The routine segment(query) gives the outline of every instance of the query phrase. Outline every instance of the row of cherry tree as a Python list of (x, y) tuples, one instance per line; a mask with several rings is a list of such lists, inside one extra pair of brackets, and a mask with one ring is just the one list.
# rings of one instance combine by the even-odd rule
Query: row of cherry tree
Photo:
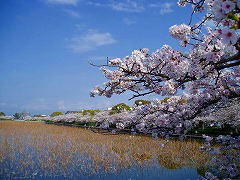
[[(166, 127), (178, 129), (184, 127), (185, 131), (193, 125), (191, 120), (201, 113), (203, 109), (221, 100), (226, 100), (240, 96), (240, 11), (240, 0), (180, 0), (177, 5), (184, 7), (189, 4), (192, 5), (193, 10), (188, 24), (175, 25), (170, 27), (169, 31), (172, 37), (180, 41), (181, 45), (185, 48), (184, 52), (174, 49), (168, 45), (165, 45), (161, 48), (150, 54), (148, 49), (144, 48), (139, 50), (134, 50), (130, 56), (109, 60), (106, 65), (102, 65), (100, 69), (108, 80), (102, 86), (98, 86), (93, 89), (90, 94), (93, 97), (97, 95), (110, 97), (114, 94), (121, 94), (127, 91), (134, 92), (130, 99), (151, 94), (157, 94), (164, 97), (169, 97), (168, 101), (155, 100), (150, 104), (137, 108), (137, 118), (132, 120), (139, 129), (148, 129), (160, 127)], [(203, 19), (195, 24), (191, 24), (196, 13), (202, 13)], [(208, 27), (209, 23), (212, 27)]]

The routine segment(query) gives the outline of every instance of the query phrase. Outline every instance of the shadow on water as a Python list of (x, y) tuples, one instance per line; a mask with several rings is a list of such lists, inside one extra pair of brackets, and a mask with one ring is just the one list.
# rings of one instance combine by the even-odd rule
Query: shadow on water
[(208, 155), (199, 151), (201, 143), (194, 140), (189, 140), (183, 141), (175, 140), (153, 139), (149, 137), (125, 135), (104, 135), (92, 132), (93, 131), (77, 128), (52, 125), (47, 125), (43, 123), (23, 122), (11, 122), (5, 121), (0, 123), (0, 179), (13, 178), (58, 179), (72, 178), (81, 179), (198, 179), (198, 173), (203, 171), (210, 159)]

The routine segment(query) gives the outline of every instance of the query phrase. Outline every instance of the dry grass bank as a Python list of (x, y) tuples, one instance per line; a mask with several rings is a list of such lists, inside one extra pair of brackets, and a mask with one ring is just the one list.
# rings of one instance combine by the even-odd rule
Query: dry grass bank
[(67, 127), (63, 126), (49, 125), (41, 123), (5, 121), (0, 123), (0, 164), (7, 167), (14, 166), (23, 173), (27, 173), (28, 170), (35, 170), (42, 173), (55, 173), (68, 174), (69, 172), (86, 174), (100, 172), (98, 171), (111, 172), (118, 171), (124, 168), (130, 168), (134, 166), (152, 166), (158, 164), (169, 169), (184, 168), (201, 168), (210, 160), (208, 155), (199, 151), (201, 144), (194, 140), (181, 141), (175, 140), (166, 140), (160, 139), (156, 140), (149, 137), (125, 135), (105, 135), (92, 132), (92, 131), (79, 128)]

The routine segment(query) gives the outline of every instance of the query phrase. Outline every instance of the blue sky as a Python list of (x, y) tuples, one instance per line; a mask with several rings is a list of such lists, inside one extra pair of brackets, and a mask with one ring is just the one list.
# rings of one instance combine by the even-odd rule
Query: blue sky
[(191, 12), (191, 8), (179, 8), (177, 5), (177, 0), (84, 0), (0, 0), (0, 15), (1, 19), (0, 34), (0, 110), (8, 114), (12, 114), (16, 112), (28, 111), (32, 114), (41, 113), (49, 113), (53, 111), (57, 111), (76, 110), (94, 108), (105, 108), (118, 103), (125, 102), (131, 105), (134, 101), (127, 101), (131, 94), (126, 94), (119, 96), (116, 95), (109, 99), (105, 97), (89, 98), (89, 91), (98, 84), (102, 84), (105, 80), (98, 68), (92, 66), (88, 63), (103, 64), (106, 62), (106, 57), (114, 58), (117, 57), (123, 57), (130, 54), (132, 50), (145, 47), (153, 51), (165, 44), (169, 44), (175, 48), (178, 48), (179, 42), (171, 38), (168, 32), (169, 27), (175, 24), (187, 23)]

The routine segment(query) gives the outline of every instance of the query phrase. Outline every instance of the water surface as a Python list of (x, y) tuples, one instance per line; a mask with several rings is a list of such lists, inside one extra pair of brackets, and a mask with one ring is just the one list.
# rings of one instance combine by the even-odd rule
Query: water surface
[(150, 137), (126, 135), (106, 135), (93, 132), (89, 130), (79, 128), (51, 125), (34, 122), (24, 122), (4, 121), (0, 123), (0, 179), (30, 178), (33, 179), (127, 179), (165, 179), (169, 180), (174, 179), (197, 179), (199, 175), (209, 162), (210, 157), (204, 153), (199, 151), (201, 143), (194, 140), (183, 141), (175, 140), (154, 139)]

